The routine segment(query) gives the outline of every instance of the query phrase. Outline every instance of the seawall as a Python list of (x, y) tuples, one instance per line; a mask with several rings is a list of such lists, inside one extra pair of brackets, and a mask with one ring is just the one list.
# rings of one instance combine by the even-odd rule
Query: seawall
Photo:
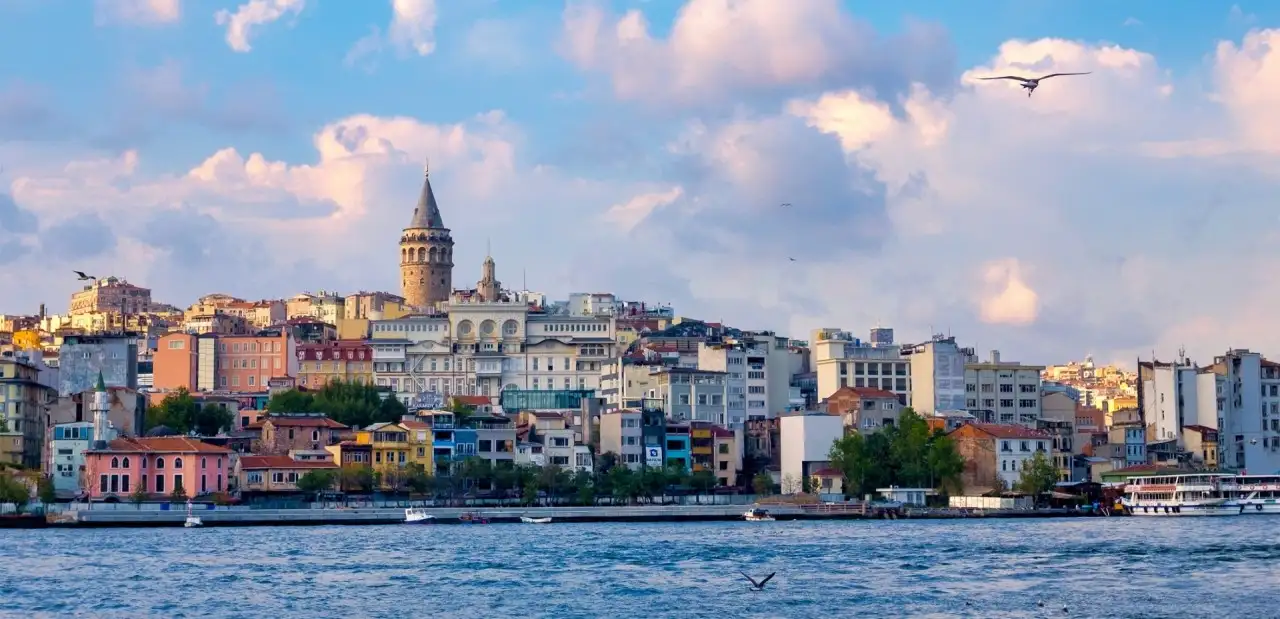
[[(741, 521), (748, 506), (724, 505), (684, 505), (676, 506), (531, 507), (527, 508), (426, 508), (433, 517), (431, 524), (462, 524), (464, 515), (478, 515), (492, 523), (519, 523), (522, 516), (537, 518), (551, 517), (553, 523), (582, 522), (666, 522)], [(404, 521), (404, 508), (365, 508), (283, 509), (220, 509), (198, 510), (193, 514), (200, 518), (205, 526), (292, 526), (396, 524)], [(1073, 510), (1021, 510), (970, 512), (955, 510), (925, 510), (921, 509), (873, 510), (865, 514), (859, 509), (831, 509), (827, 506), (762, 505), (777, 520), (985, 518), (1063, 517), (1085, 515)], [(85, 509), (64, 511), (49, 516), (49, 525), (58, 527), (182, 527), (186, 518), (186, 510), (104, 510)]]

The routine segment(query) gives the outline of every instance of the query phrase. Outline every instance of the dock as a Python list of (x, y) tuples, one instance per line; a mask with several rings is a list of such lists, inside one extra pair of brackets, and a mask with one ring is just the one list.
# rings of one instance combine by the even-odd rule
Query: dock
[[(752, 506), (734, 505), (635, 505), (631, 506), (565, 507), (445, 507), (425, 508), (433, 517), (432, 524), (463, 524), (469, 515), (478, 515), (492, 523), (519, 523), (521, 517), (552, 518), (552, 523), (627, 522), (686, 522), (741, 521), (745, 510)], [(205, 527), (262, 526), (379, 525), (404, 523), (404, 507), (337, 507), (281, 509), (257, 509), (246, 507), (219, 507), (195, 510)], [(814, 520), (1005, 518), (1034, 518), (1080, 516), (1085, 514), (1072, 510), (967, 510), (928, 508), (877, 509), (854, 504), (818, 504), (814, 505), (759, 505), (778, 521)], [(45, 526), (61, 528), (100, 527), (182, 527), (186, 517), (186, 510), (122, 509), (90, 509), (69, 509), (49, 514)]]

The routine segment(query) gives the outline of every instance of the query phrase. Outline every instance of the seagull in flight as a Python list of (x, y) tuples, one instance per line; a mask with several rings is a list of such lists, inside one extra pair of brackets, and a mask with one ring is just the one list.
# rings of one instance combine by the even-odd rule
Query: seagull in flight
[(793, 205), (790, 203), (783, 203), (779, 206), (784, 207), (790, 207)]
[(78, 281), (88, 281), (98, 279), (95, 277), (90, 275), (86, 275), (83, 271), (72, 270), (78, 277)]
[(789, 257), (789, 259), (791, 262), (795, 262), (797, 260), (793, 257)]
[(744, 577), (752, 583), (752, 585), (749, 590), (758, 592), (763, 591), (765, 586), (774, 576), (776, 572), (770, 574), (758, 582), (750, 576), (740, 572)]
[(1028, 98), (1032, 95), (1035, 89), (1039, 86), (1041, 81), (1050, 78), (1060, 76), (1087, 75), (1092, 72), (1083, 72), (1081, 73), (1055, 73), (1046, 75), (1036, 78), (1027, 78), (1009, 75), (1005, 76), (984, 77), (978, 79), (987, 80), (1011, 80), (1019, 82), (1022, 87), (1028, 90)]

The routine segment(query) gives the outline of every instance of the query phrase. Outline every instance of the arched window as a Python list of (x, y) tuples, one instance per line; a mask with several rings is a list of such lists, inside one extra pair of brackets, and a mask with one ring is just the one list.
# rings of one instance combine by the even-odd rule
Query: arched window
[(425, 279), (420, 278), (419, 284), (422, 285), (426, 284), (425, 283)]
[(155, 461), (155, 469), (161, 469), (165, 468), (165, 463), (163, 457), (157, 457)]
[(179, 458), (175, 457), (174, 462), (174, 468), (182, 468), (183, 464), (181, 458)]
[(428, 262), (433, 264), (437, 262), (437, 249), (433, 246), (428, 253)]
[(407, 250), (403, 248), (402, 248), (401, 252), (402, 256), (402, 263), (407, 262)]
[(200, 465), (202, 469), (206, 467), (207, 465), (207, 460), (205, 457), (201, 457), (201, 463)]
[(111, 461), (111, 468), (119, 468), (119, 459), (115, 457), (113, 457)]
[(425, 248), (418, 248), (418, 262), (425, 262), (427, 254)]
[(130, 468), (130, 461), (128, 457), (124, 457), (122, 460), (122, 464), (123, 468)]

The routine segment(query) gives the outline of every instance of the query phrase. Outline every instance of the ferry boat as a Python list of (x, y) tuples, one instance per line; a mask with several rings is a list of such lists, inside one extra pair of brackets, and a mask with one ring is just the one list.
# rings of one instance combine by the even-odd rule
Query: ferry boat
[(423, 508), (407, 508), (405, 511), (405, 518), (404, 522), (407, 524), (426, 524), (430, 523), (434, 520), (434, 516), (430, 514)]
[(1224, 478), (1220, 483), (1221, 491), (1231, 505), (1235, 506), (1241, 515), (1251, 515), (1280, 514), (1280, 475), (1246, 475)]
[(1225, 516), (1238, 515), (1240, 511), (1238, 506), (1229, 501), (1222, 491), (1222, 484), (1234, 476), (1219, 474), (1185, 474), (1130, 478), (1126, 484), (1123, 505), (1134, 516)]

